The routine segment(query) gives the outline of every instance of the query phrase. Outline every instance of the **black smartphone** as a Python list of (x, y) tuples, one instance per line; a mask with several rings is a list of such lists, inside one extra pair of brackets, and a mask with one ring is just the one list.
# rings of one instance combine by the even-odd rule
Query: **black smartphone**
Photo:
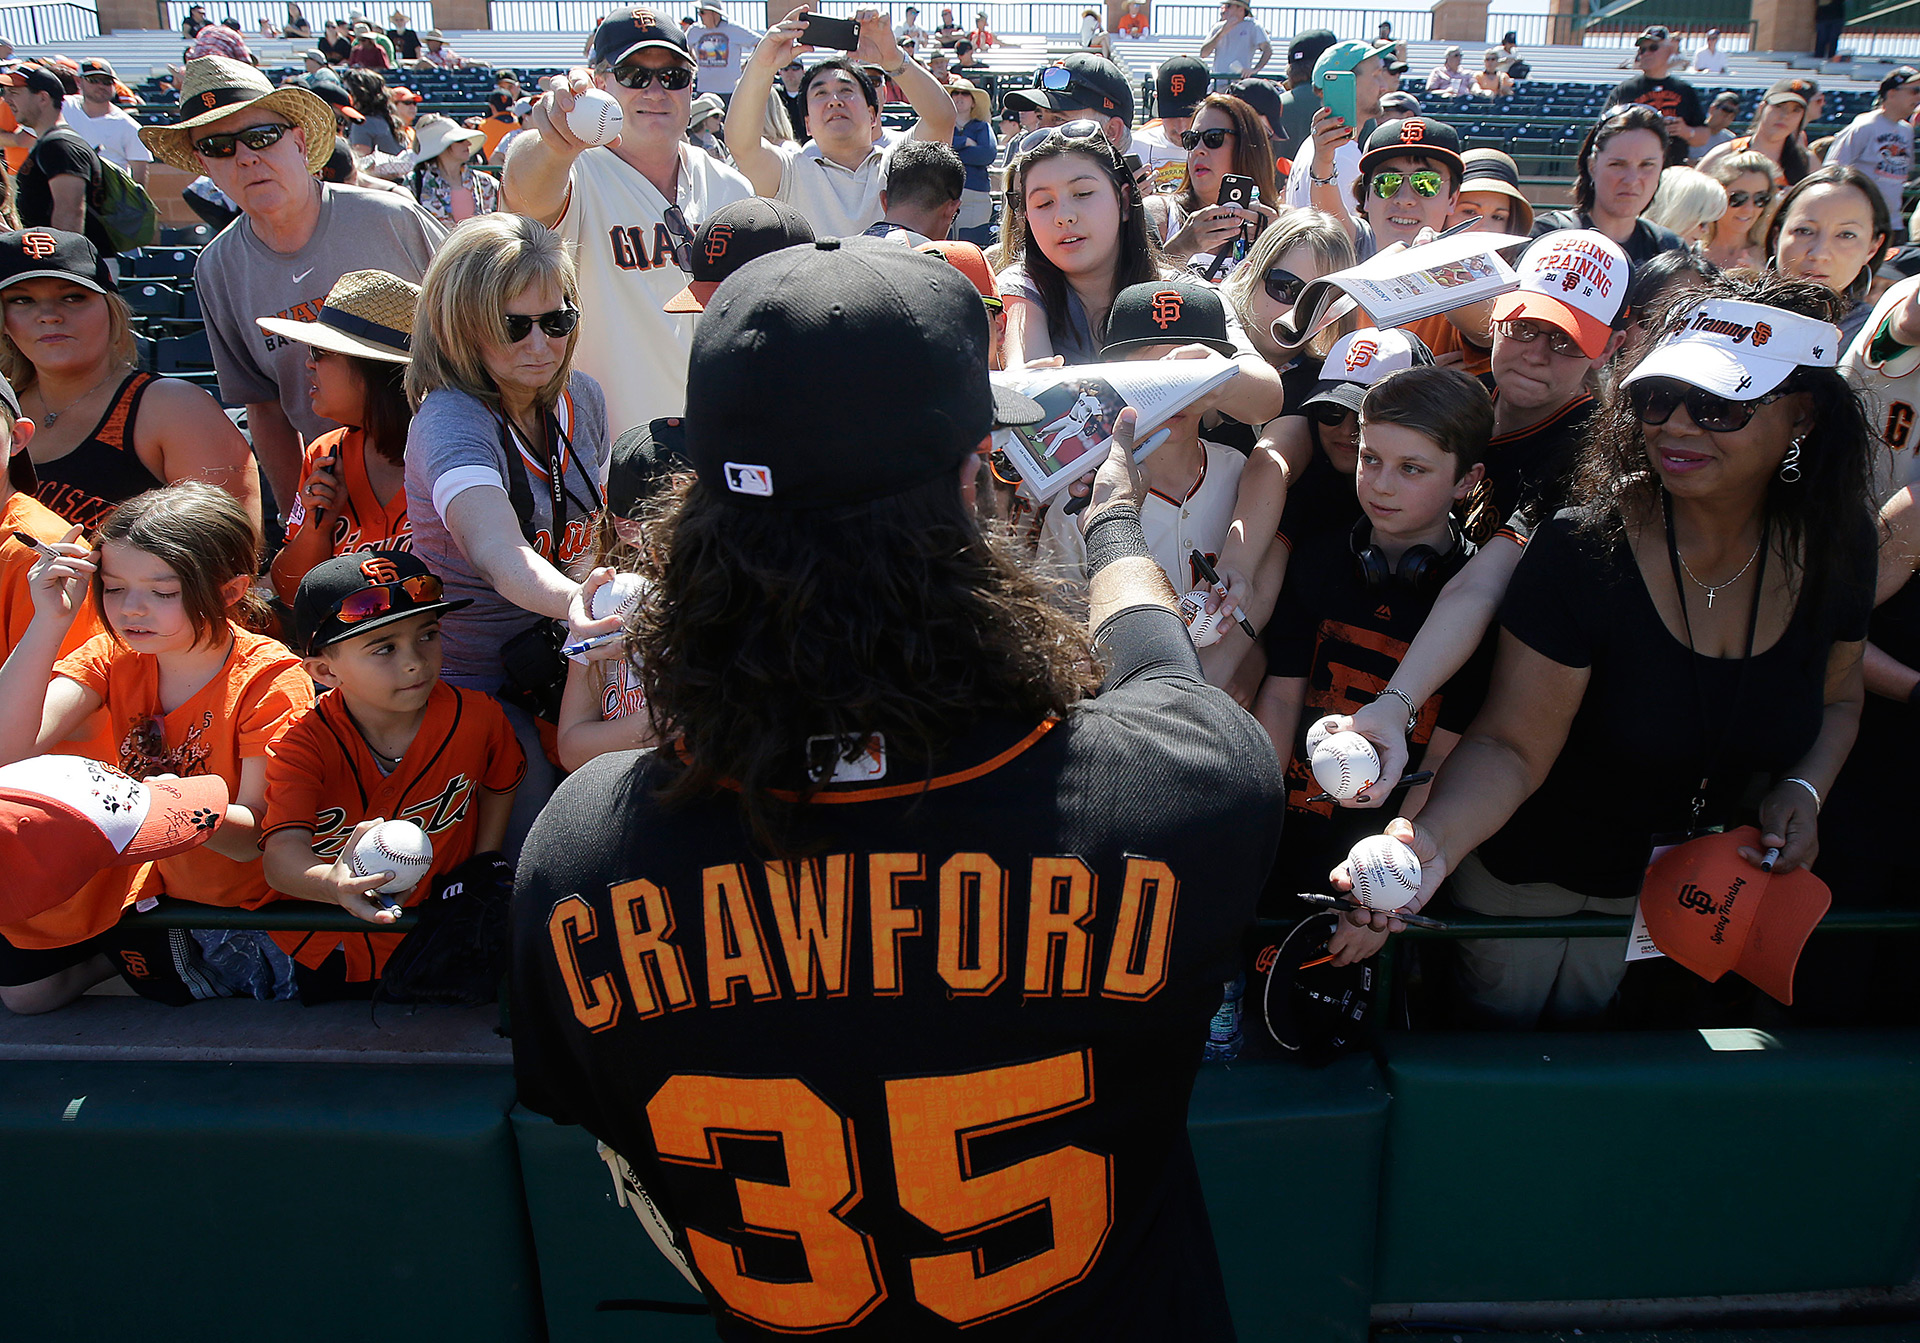
[(1251, 205), (1256, 183), (1249, 177), (1233, 174), (1225, 174), (1220, 180), (1218, 204), (1247, 207)]
[(859, 39), (859, 21), (809, 13), (800, 41), (807, 46), (834, 48), (849, 51), (857, 50)]
[(1134, 153), (1128, 153), (1123, 156), (1123, 161), (1129, 174), (1134, 175), (1138, 174), (1143, 165), (1140, 156)]

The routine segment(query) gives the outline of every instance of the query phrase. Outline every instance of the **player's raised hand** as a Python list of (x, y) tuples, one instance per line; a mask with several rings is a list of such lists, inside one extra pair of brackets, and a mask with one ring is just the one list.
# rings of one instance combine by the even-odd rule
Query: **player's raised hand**
[[(1362, 910), (1349, 911), (1346, 918), (1357, 927), (1370, 928), (1377, 932), (1402, 932), (1407, 926), (1397, 915), (1417, 913), (1429, 902), (1444, 880), (1452, 865), (1429, 833), (1417, 823), (1398, 817), (1386, 826), (1384, 833), (1410, 847), (1420, 864), (1419, 890), (1403, 907), (1391, 913)], [(1329, 873), (1334, 889), (1349, 894), (1355, 889), (1348, 863), (1344, 860)]]
[(367, 834), (384, 822), (384, 818), (372, 818), (359, 823), (349, 835), (334, 861), (321, 878), (329, 896), (351, 915), (370, 923), (389, 926), (399, 918), (399, 908), (382, 901), (371, 893), (393, 875), (388, 872), (377, 872), (363, 876), (354, 874), (346, 857), (355, 851)]
[(62, 626), (70, 624), (76, 617), (86, 598), (86, 592), (97, 566), (97, 560), (79, 541), (84, 529), (75, 524), (59, 543), (33, 542), (33, 548), (41, 555), (29, 571), (29, 589), (36, 619), (44, 618)]

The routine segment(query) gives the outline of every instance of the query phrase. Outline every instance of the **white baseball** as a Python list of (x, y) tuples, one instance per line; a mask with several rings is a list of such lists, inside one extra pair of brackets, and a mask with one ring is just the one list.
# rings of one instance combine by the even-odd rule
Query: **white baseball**
[(1202, 588), (1183, 593), (1178, 602), (1179, 613), (1187, 625), (1196, 648), (1205, 648), (1217, 643), (1223, 636), (1225, 613), (1224, 609), (1208, 613), (1204, 606), (1211, 593), (1210, 589)]
[(1335, 799), (1344, 800), (1358, 796), (1379, 780), (1380, 762), (1372, 744), (1360, 734), (1350, 731), (1328, 733), (1310, 753), (1310, 769), (1321, 788)]
[(590, 146), (604, 145), (622, 133), (624, 119), (620, 106), (612, 96), (601, 90), (589, 89), (576, 94), (574, 107), (566, 115), (567, 129), (574, 138)]
[(1421, 877), (1421, 864), (1412, 849), (1401, 841), (1385, 834), (1377, 834), (1362, 840), (1351, 849), (1348, 858), (1349, 874), (1353, 883), (1352, 897), (1358, 904), (1379, 912), (1392, 912), (1401, 909), (1418, 893)]
[(372, 828), (348, 854), (348, 868), (359, 877), (386, 871), (392, 874), (389, 880), (374, 890), (378, 894), (399, 894), (412, 890), (431, 868), (433, 858), (431, 841), (425, 831), (414, 822), (398, 820), (384, 822)]
[(1332, 725), (1336, 715), (1329, 715), (1319, 719), (1308, 729), (1305, 740), (1306, 747), (1310, 757), (1318, 750), (1322, 742), (1336, 730)]
[(622, 572), (615, 575), (593, 594), (590, 612), (593, 619), (599, 620), (618, 615), (624, 618), (637, 604), (645, 589), (645, 582), (640, 575)]

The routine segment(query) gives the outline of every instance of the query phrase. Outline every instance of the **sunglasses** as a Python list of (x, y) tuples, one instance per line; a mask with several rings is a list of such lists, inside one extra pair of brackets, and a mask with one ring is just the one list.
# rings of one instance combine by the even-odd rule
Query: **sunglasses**
[(1760, 408), (1787, 394), (1789, 389), (1784, 386), (1756, 399), (1743, 401), (1726, 398), (1675, 379), (1649, 378), (1631, 384), (1626, 391), (1635, 416), (1645, 425), (1654, 426), (1666, 423), (1677, 408), (1683, 403), (1695, 425), (1706, 432), (1726, 433), (1737, 432), (1745, 428)]
[(1017, 144), (1016, 155), (1023, 155), (1044, 146), (1056, 138), (1065, 141), (1098, 141), (1105, 145), (1105, 131), (1102, 123), (1084, 118), (1070, 121), (1054, 127), (1040, 128), (1026, 133)]
[(1434, 170), (1417, 170), (1409, 174), (1391, 171), (1379, 173), (1372, 178), (1371, 190), (1377, 199), (1389, 200), (1398, 195), (1403, 185), (1410, 181), (1416, 194), (1425, 198), (1432, 198), (1438, 195), (1442, 182), (1442, 174)]
[(1319, 403), (1307, 408), (1308, 417), (1315, 423), (1323, 427), (1333, 427), (1339, 425), (1349, 418), (1354, 416), (1358, 413), (1341, 405), (1330, 403)]
[(1750, 201), (1758, 208), (1766, 208), (1773, 199), (1773, 192), (1750, 193), (1743, 191), (1734, 191), (1726, 193), (1730, 208), (1741, 208)]
[(195, 151), (208, 158), (221, 159), (234, 157), (241, 143), (254, 152), (263, 152), (278, 142), (294, 127), (280, 123), (270, 123), (236, 132), (212, 134), (194, 141)]
[(81, 77), (84, 82), (107, 84), (111, 86), (115, 81), (113, 76), (102, 74), (88, 74)]
[(662, 221), (672, 239), (672, 255), (677, 267), (691, 274), (693, 231), (679, 206), (675, 205), (669, 207), (662, 217)]
[(1274, 301), (1291, 306), (1297, 301), (1307, 282), (1288, 271), (1276, 266), (1268, 271), (1263, 281), (1265, 292)]
[(626, 64), (614, 68), (611, 72), (613, 79), (623, 87), (636, 90), (644, 90), (657, 79), (664, 90), (679, 91), (688, 88), (694, 80), (694, 71), (678, 65), (661, 68), (650, 67), (636, 64)]
[(1493, 324), (1495, 330), (1504, 337), (1522, 344), (1532, 344), (1543, 337), (1547, 339), (1549, 349), (1553, 354), (1564, 357), (1587, 358), (1586, 354), (1572, 337), (1563, 332), (1535, 324), (1515, 321), (1500, 321)]
[(1051, 92), (1063, 92), (1071, 87), (1073, 80), (1073, 72), (1064, 66), (1051, 66), (1040, 72), (1038, 79), (1039, 87)]
[(1233, 129), (1215, 127), (1203, 131), (1189, 130), (1180, 133), (1180, 143), (1182, 148), (1190, 152), (1203, 144), (1208, 150), (1216, 150), (1222, 147), (1228, 137), (1234, 135)]
[(517, 344), (528, 339), (536, 322), (543, 332), (554, 338), (563, 338), (574, 332), (579, 320), (579, 310), (570, 304), (559, 309), (536, 315), (518, 314), (504, 314), (504, 322), (509, 344)]

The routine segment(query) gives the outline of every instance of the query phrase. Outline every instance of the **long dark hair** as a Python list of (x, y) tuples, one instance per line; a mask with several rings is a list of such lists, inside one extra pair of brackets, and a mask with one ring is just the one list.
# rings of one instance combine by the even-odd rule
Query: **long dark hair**
[(696, 800), (735, 787), (755, 839), (773, 853), (786, 852), (792, 804), (812, 791), (797, 784), (810, 737), (861, 739), (881, 732), (899, 779), (925, 777), (954, 741), (989, 716), (1034, 723), (1066, 712), (1094, 691), (1098, 678), (1087, 632), (1057, 606), (1052, 590), (1018, 561), (1012, 537), (983, 527), (959, 497), (958, 476), (945, 473), (926, 484), (873, 504), (798, 513), (755, 512), (732, 507), (688, 475), (654, 501), (637, 570), (651, 583), (631, 625), (630, 651), (640, 670), (650, 716), (661, 741), (680, 738), (681, 769), (661, 792), (668, 803)]
[(361, 427), (365, 444), (391, 463), (402, 463), (412, 414), (405, 389), (406, 364), (348, 355), (344, 356), (359, 376), (365, 392)]
[[(199, 647), (210, 644), (229, 618), (255, 630), (271, 629), (272, 615), (264, 599), (250, 586), (230, 608), (220, 590), (237, 577), (253, 578), (259, 571), (259, 543), (252, 521), (232, 494), (201, 481), (186, 479), (126, 499), (107, 517), (93, 539), (96, 551), (120, 541), (168, 564), (180, 581), (182, 606)], [(95, 606), (115, 643), (125, 643), (104, 615), (104, 568), (96, 568), (90, 583)]]
[(1039, 246), (1028, 246), (1031, 236), (1027, 227), (1024, 195), (1026, 174), (1035, 163), (1078, 152), (1102, 166), (1122, 202), (1121, 243), (1114, 284), (1116, 294), (1130, 285), (1163, 279), (1165, 268), (1159, 247), (1150, 228), (1136, 184), (1104, 136), (1096, 141), (1053, 137), (1015, 160), (1007, 197), (1009, 206), (1003, 253), (1008, 263), (1019, 262), (1039, 292), (1047, 314), (1049, 335), (1057, 348), (1070, 334), (1067, 279)]
[(384, 77), (378, 72), (360, 67), (353, 67), (342, 72), (341, 81), (352, 99), (353, 107), (365, 117), (378, 117), (386, 120), (390, 128), (396, 127), (398, 123), (392, 112), (389, 93)]
[(1591, 167), (1592, 157), (1616, 136), (1627, 131), (1644, 130), (1654, 133), (1659, 139), (1663, 157), (1670, 138), (1661, 114), (1648, 104), (1629, 104), (1610, 109), (1584, 137), (1578, 156), (1578, 174), (1575, 191), (1575, 204), (1582, 213), (1590, 212), (1597, 198)]
[[(1796, 185), (1815, 169), (1816, 165), (1801, 142), (1801, 133), (1805, 128), (1808, 108), (1802, 105), (1800, 124), (1785, 137), (1778, 166), (1789, 185)], [(1747, 138), (1750, 146), (1760, 118), (1767, 104), (1763, 96), (1747, 129)]]
[(1792, 206), (1801, 196), (1823, 185), (1847, 186), (1859, 192), (1868, 202), (1876, 235), (1880, 237), (1881, 243), (1843, 292), (1851, 302), (1842, 305), (1843, 312), (1853, 302), (1863, 301), (1870, 290), (1873, 274), (1886, 253), (1892, 222), (1883, 195), (1870, 179), (1857, 168), (1845, 165), (1829, 165), (1807, 175), (1787, 190), (1778, 202), (1766, 235), (1766, 251), (1770, 263), (1777, 257), (1780, 236)]
[[(1824, 604), (1848, 600), (1848, 587), (1871, 568), (1876, 535), (1869, 479), (1875, 440), (1861, 397), (1837, 369), (1802, 366), (1781, 385), (1781, 390), (1810, 396), (1817, 433), (1807, 437), (1799, 462), (1801, 479), (1790, 483), (1771, 477), (1765, 504), (1767, 522), (1787, 559), (1797, 601)], [(1577, 463), (1572, 498), (1590, 500), (1581, 525), (1606, 537), (1624, 539), (1627, 516), (1658, 517), (1662, 485), (1648, 463), (1645, 433), (1625, 394), (1615, 389), (1602, 402)], [(1823, 286), (1743, 269), (1718, 272), (1701, 286), (1676, 292), (1658, 309), (1653, 321), (1658, 332), (1672, 331), (1704, 301), (1715, 297), (1759, 304), (1835, 323), (1847, 302)]]
[[(1252, 106), (1240, 98), (1216, 92), (1207, 96), (1195, 108), (1189, 124), (1193, 127), (1210, 107), (1225, 112), (1232, 121), (1234, 134), (1233, 173), (1251, 178), (1259, 192), (1259, 199), (1263, 204), (1278, 207), (1274, 156), (1264, 123)], [(1177, 199), (1183, 211), (1190, 214), (1202, 208), (1189, 178), (1183, 185)]]

